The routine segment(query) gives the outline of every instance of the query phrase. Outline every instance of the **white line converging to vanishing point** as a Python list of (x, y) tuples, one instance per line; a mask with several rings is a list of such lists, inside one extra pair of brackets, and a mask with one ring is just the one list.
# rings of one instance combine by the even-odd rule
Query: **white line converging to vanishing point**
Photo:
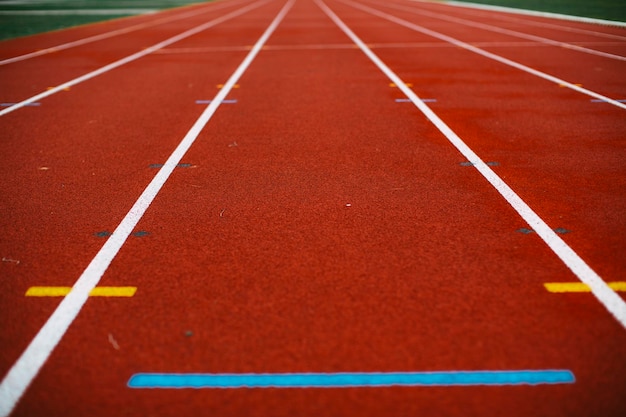
[(296, 0), (289, 0), (280, 11), (235, 71), (219, 91), (182, 140), (118, 226), (75, 283), (70, 292), (63, 300), (10, 370), (0, 385), (0, 417), (7, 417), (15, 406), (76, 317), (89, 297), (90, 292), (94, 289), (125, 242), (154, 199), (179, 163), (230, 91), (248, 68), (268, 39), (293, 5)]

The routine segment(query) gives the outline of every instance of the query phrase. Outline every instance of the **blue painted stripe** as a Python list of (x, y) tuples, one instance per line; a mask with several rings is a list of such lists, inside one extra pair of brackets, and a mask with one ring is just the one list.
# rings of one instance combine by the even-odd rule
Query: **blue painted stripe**
[(576, 382), (572, 372), (568, 370), (522, 370), (520, 371), (461, 371), (439, 372), (403, 372), (381, 373), (290, 373), (268, 374), (183, 374), (141, 373), (133, 375), (128, 382), (129, 388), (161, 388), (165, 389), (198, 388), (331, 388), (358, 387), (417, 386), (461, 386), (484, 385), (527, 385), (550, 384), (568, 384)]

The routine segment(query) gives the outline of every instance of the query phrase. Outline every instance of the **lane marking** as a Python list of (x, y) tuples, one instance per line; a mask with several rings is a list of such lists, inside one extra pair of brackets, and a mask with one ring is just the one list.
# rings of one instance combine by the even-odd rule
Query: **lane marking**
[[(92, 297), (96, 296), (105, 297), (131, 297), (135, 295), (137, 287), (107, 287), (103, 286), (93, 288), (88, 295)], [(26, 291), (25, 296), (34, 297), (57, 297), (69, 295), (71, 287), (34, 286)]]
[(615, 106), (626, 110), (626, 104), (617, 101), (590, 90), (527, 66), (517, 62), (479, 48), (457, 39), (423, 27), (407, 21), (373, 8), (356, 3), (350, 0), (339, 0), (340, 2), (348, 5), (397, 24), (438, 39), (446, 41), (459, 47), (520, 70), (526, 72), (554, 83), (571, 89), (586, 95), (599, 99), (605, 100)]
[[(475, 166), (475, 163), (474, 163), (470, 161), (465, 161), (458, 164), (461, 166), (467, 167), (471, 166)], [(489, 166), (500, 166), (500, 163), (496, 161), (489, 161), (485, 163)], [(424, 101), (423, 99), (422, 101)]]
[[(596, 99), (592, 99), (589, 101), (596, 103), (602, 103), (606, 102), (606, 100)], [(619, 99), (615, 101), (617, 101), (622, 103), (626, 103), (626, 99)]]
[(62, 44), (2, 60), (0, 60), (0, 65), (4, 65), (63, 50), (101, 40), (142, 29), (170, 22), (204, 14), (214, 10), (218, 10), (240, 3), (239, 2), (228, 4), (221, 3), (202, 11), (196, 10), (178, 15), (156, 19), (152, 21), (138, 24), (125, 28), (119, 29), (85, 38), (80, 39)]
[[(224, 84), (218, 84), (217, 83), (216, 88), (220, 89), (224, 87)], [(234, 89), (238, 89), (240, 87), (239, 84), (236, 84), (231, 87)]]
[(409, 88), (404, 85), (402, 80), (365, 45), (345, 24), (339, 17), (320, 0), (314, 1), (330, 18), (363, 52), (391, 81), (395, 83), (414, 104), (441, 132), (450, 142), (483, 176), (540, 237), (571, 271), (583, 282), (590, 286), (594, 295), (626, 330), (626, 302), (606, 284), (598, 274), (570, 247), (525, 203), (472, 149)]
[[(410, 103), (411, 101), (410, 99), (404, 98), (398, 98), (394, 100), (396, 101), (394, 102), (402, 103), (406, 102)], [(424, 98), (423, 97), (422, 102), (437, 102), (437, 99), (431, 98)]]
[[(105, 230), (94, 233), (94, 236), (102, 238), (103, 237), (108, 237), (112, 235), (112, 232)], [(135, 232), (131, 233), (132, 236), (138, 237), (142, 237), (146, 236), (150, 234), (150, 232), (140, 230)]]
[[(600, 32), (593, 30), (577, 28), (556, 23), (549, 23), (545, 21), (536, 21), (518, 17), (510, 16), (505, 13), (501, 13), (493, 14), (494, 10), (487, 10), (487, 13), (481, 13), (481, 11), (471, 10), (459, 10), (463, 13), (481, 17), (489, 16), (491, 18), (496, 17), (500, 20), (505, 20), (530, 26), (554, 29), (567, 32), (589, 35), (622, 41), (626, 40), (626, 36), (622, 36), (604, 32)], [(420, 1), (432, 4), (432, 1), (426, 0), (422, 0)], [(448, 3), (449, 6), (456, 6), (458, 5)], [(413, 0), (417, 2), (421, 0)]]
[[(222, 104), (233, 104), (237, 103), (237, 99), (226, 99), (222, 101)], [(196, 100), (195, 103), (198, 104), (207, 104), (211, 103), (212, 100)]]
[[(581, 282), (571, 282), (565, 283), (561, 282), (559, 283), (544, 283), (545, 288), (550, 292), (555, 293), (565, 293), (574, 292), (578, 293), (583, 292), (591, 292), (591, 288), (587, 285)], [(608, 282), (607, 285), (615, 291), (626, 292), (626, 281), (617, 281), (613, 282)]]
[(549, 45), (560, 47), (607, 58), (612, 59), (626, 61), (626, 57), (579, 46), (574, 44), (559, 41), (526, 33), (520, 32), (491, 25), (477, 22), (461, 18), (454, 17), (434, 12), (396, 5), (385, 4), (385, 6), (398, 10), (407, 11), (416, 14), (435, 18), (450, 22), (494, 32), (529, 40), (535, 41)]
[[(176, 168), (193, 168), (197, 166), (190, 164), (192, 163), (178, 163), (176, 166)], [(149, 165), (149, 168), (156, 169), (161, 168), (165, 165), (161, 163), (155, 163)]]
[(485, 386), (560, 384), (571, 384), (575, 382), (575, 375), (570, 370), (522, 370), (520, 371), (460, 371), (438, 372), (365, 372), (343, 373), (289, 373), (267, 374), (186, 374), (140, 373), (133, 375), (128, 382), (129, 388), (170, 389), (227, 389), (250, 388), (341, 388), (407, 386)]
[[(211, 47), (168, 48), (153, 52), (156, 54), (194, 54), (220, 52), (229, 52), (248, 51), (250, 47), (242, 46), (215, 46)], [(273, 51), (289, 51), (312, 50), (335, 50), (358, 49), (354, 44), (300, 44), (298, 45), (266, 45), (262, 50)], [(404, 43), (384, 43), (368, 44), (370, 49), (391, 48), (454, 48), (457, 46), (444, 42), (408, 42)], [(547, 47), (547, 45), (531, 42), (512, 41), (508, 42), (472, 42), (471, 44), (478, 47), (504, 47), (508, 48), (519, 47)], [(577, 44), (604, 45), (614, 46), (622, 44), (617, 42), (577, 42)]]
[[(531, 229), (525, 228), (521, 228), (516, 230), (516, 232), (522, 233), (525, 234), (530, 234), (535, 233), (535, 231)], [(553, 229), (554, 232), (560, 234), (566, 234), (571, 232), (570, 230), (563, 228), (559, 228), (561, 227)]]
[(295, 0), (288, 0), (264, 32), (244, 59), (200, 116), (143, 192), (118, 226), (86, 268), (74, 285), (71, 292), (65, 297), (16, 362), (11, 368), (0, 385), (0, 417), (7, 417), (15, 406), (76, 317), (87, 300), (90, 292), (95, 288), (117, 254), (178, 164), (192, 145), (230, 91), (232, 87), (241, 77), (250, 65), (264, 44), (294, 4)]
[[(0, 103), (0, 107), (9, 107), (18, 104), (17, 102), (3, 102), (5, 103)], [(30, 106), (34, 107), (39, 106), (42, 104), (38, 102), (32, 102), (25, 105), (26, 106)]]
[[(462, 2), (451, 0), (439, 0), (437, 1), (451, 6), (473, 8), (483, 10), (503, 12), (516, 14), (550, 18), (555, 19), (567, 20), (571, 21), (622, 27), (626, 27), (626, 23), (623, 22), (593, 18), (583, 17), (549, 12), (545, 12), (525, 9), (491, 5), (473, 3), (464, 1)], [(413, 1), (425, 1), (423, 0), (410, 0)]]
[(76, 78), (58, 86), (22, 101), (12, 106), (0, 111), (0, 116), (3, 116), (11, 112), (63, 90), (83, 82), (147, 55), (157, 50), (201, 32), (209, 28), (241, 15), (261, 6), (270, 0), (260, 0), (252, 4), (200, 25), (181, 33), (131, 55), (104, 66), (98, 69)]

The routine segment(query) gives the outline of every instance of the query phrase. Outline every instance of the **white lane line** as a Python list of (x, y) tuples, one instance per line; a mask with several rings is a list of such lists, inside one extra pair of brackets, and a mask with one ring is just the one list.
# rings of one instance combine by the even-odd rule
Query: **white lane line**
[[(194, 16), (198, 16), (215, 10), (219, 10), (223, 8), (232, 6), (240, 3), (220, 3), (201, 11), (194, 9), (193, 11), (184, 13), (183, 14), (156, 19), (152, 21), (138, 24), (124, 28), (108, 32), (50, 47), (29, 53), (2, 60), (0, 60), (0, 65), (4, 65), (25, 60), (47, 54), (56, 52), (78, 46), (124, 34), (165, 23), (183, 19)], [(211, 2), (211, 5), (216, 4)]]
[(455, 7), (462, 13), (480, 17), (496, 17), (500, 20), (506, 20), (512, 22), (521, 23), (525, 25), (548, 28), (568, 32), (588, 35), (619, 40), (626, 40), (626, 36), (622, 36), (609, 33), (594, 31), (595, 30), (582, 29), (561, 24), (551, 23), (516, 17), (507, 15), (506, 13), (499, 13), (495, 14), (493, 10), (468, 10), (460, 5), (442, 2), (434, 2), (430, 0), (412, 0), (417, 2)]
[(72, 323), (89, 297), (89, 293), (95, 288), (111, 263), (131, 233), (174, 170), (227, 95), (248, 68), (264, 44), (283, 19), (296, 0), (289, 0), (283, 7), (235, 71), (225, 83), (179, 144), (118, 226), (75, 283), (70, 292), (62, 301), (8, 373), (0, 385), (0, 417), (8, 416)]
[(613, 290), (607, 284), (601, 277), (586, 264), (582, 258), (561, 239), (485, 162), (480, 159), (476, 153), (441, 119), (384, 63), (341, 21), (339, 17), (320, 0), (314, 1), (330, 18), (363, 52), (413, 103), (447, 138), (451, 143), (483, 176), (505, 199), (561, 260), (581, 281), (589, 286), (592, 292), (600, 302), (619, 322), (626, 329), (626, 302)]
[[(516, 14), (565, 20), (584, 23), (599, 24), (609, 26), (626, 27), (626, 22), (584, 17), (563, 14), (550, 12), (544, 12), (524, 9), (490, 5), (467, 2), (463, 2), (448, 0), (439, 0), (443, 3), (451, 6), (472, 8), (482, 10), (495, 11)], [(424, 1), (422, 0), (412, 0), (415, 1)]]
[(614, 54), (604, 52), (572, 44), (530, 34), (507, 29), (487, 24), (450, 16), (444, 14), (408, 7), (384, 3), (385, 6), (399, 10), (407, 11), (411, 13), (430, 17), (481, 29), (520, 38), (534, 41), (550, 45), (564, 48), (617, 60), (626, 61), (626, 57)]
[(30, 103), (39, 101), (51, 95), (107, 72), (130, 62), (134, 61), (155, 51), (203, 31), (211, 27), (243, 14), (266, 3), (271, 0), (261, 0), (252, 4), (200, 25), (147, 48), (141, 51), (126, 57), (79, 77), (17, 103), (12, 106), (0, 111), (0, 117), (25, 106)]
[(407, 21), (373, 8), (359, 4), (349, 0), (337, 0), (343, 3), (364, 11), (368, 13), (424, 34), (453, 44), (459, 47), (520, 70), (526, 72), (554, 83), (562, 87), (565, 87), (595, 98), (604, 100), (615, 106), (626, 110), (626, 104), (623, 103), (577, 85), (514, 61), (484, 50), (467, 43), (454, 38)]
[[(155, 51), (154, 54), (196, 54), (220, 52), (228, 52), (249, 51), (252, 46), (215, 46), (213, 47), (168, 48)], [(287, 45), (274, 45), (267, 45), (263, 47), (263, 51), (281, 51), (322, 50), (329, 49), (333, 50), (350, 49), (359, 49), (355, 44), (309, 44)], [(390, 48), (394, 49), (411, 48), (456, 48), (455, 45), (445, 42), (421, 42), (417, 43), (369, 43), (368, 45), (371, 49)], [(547, 47), (547, 45), (539, 45), (535, 42), (511, 41), (513, 42), (475, 42), (471, 44), (478, 47), (504, 47), (508, 48)], [(603, 44), (614, 45), (614, 42), (594, 42), (594, 44)]]

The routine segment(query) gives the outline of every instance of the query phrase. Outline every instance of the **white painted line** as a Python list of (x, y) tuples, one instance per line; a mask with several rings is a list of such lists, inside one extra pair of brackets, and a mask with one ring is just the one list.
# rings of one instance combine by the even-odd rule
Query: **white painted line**
[(124, 34), (165, 23), (183, 19), (194, 16), (198, 16), (212, 11), (217, 10), (234, 5), (236, 3), (222, 3), (214, 5), (216, 3), (211, 3), (212, 6), (200, 11), (196, 9), (179, 15), (156, 19), (152, 21), (138, 24), (124, 28), (73, 41), (10, 58), (0, 60), (0, 65), (4, 65), (21, 61), (43, 55), (56, 52), (78, 46)]
[(126, 57), (65, 83), (24, 100), (12, 106), (0, 111), (0, 117), (29, 104), (40, 100), (65, 89), (73, 86), (107, 72), (128, 63), (136, 60), (153, 52), (219, 24), (243, 14), (268, 2), (270, 0), (261, 0), (247, 6), (195, 27), (165, 40), (136, 53)]
[(608, 103), (626, 110), (626, 105), (615, 100), (561, 79), (514, 61), (484, 50), (457, 39), (423, 27), (370, 7), (359, 4), (349, 0), (338, 0), (341, 2), (371, 14), (382, 18), (416, 31), (450, 43), (462, 48), (496, 61), (552, 82), (560, 86), (565, 87), (595, 98), (604, 100)]
[(341, 21), (337, 15), (320, 0), (314, 0), (318, 5), (333, 21), (364, 53), (413, 103), (446, 137), (455, 148), (462, 154), (505, 199), (563, 262), (580, 280), (589, 286), (596, 297), (619, 322), (626, 329), (626, 302), (613, 290), (607, 284), (601, 277), (586, 264), (582, 258), (561, 239), (485, 162), (480, 159), (476, 153), (442, 120), (383, 62)]
[[(564, 24), (554, 23), (549, 23), (546, 21), (538, 21), (509, 15), (506, 13), (499, 13), (496, 15), (499, 20), (504, 20), (512, 22), (521, 23), (525, 25), (532, 26), (549, 28), (572, 33), (576, 33), (618, 40), (626, 40), (626, 36), (622, 36), (609, 33), (575, 27), (568, 26)], [(474, 16), (487, 16), (494, 17), (494, 10), (486, 10), (472, 9), (467, 10), (461, 6), (453, 4), (441, 2), (434, 2), (437, 4), (442, 5), (446, 5), (451, 7), (455, 7), (465, 14), (470, 14)], [(412, 0), (416, 1), (433, 4), (433, 1), (427, 0)]]
[(399, 10), (408, 11), (412, 13), (430, 17), (481, 29), (520, 38), (534, 41), (550, 45), (564, 48), (617, 60), (626, 61), (626, 57), (614, 54), (604, 52), (576, 45), (530, 34), (507, 29), (491, 25), (455, 17), (439, 13), (418, 9), (385, 3), (385, 7), (390, 7)]
[(118, 226), (75, 283), (70, 292), (62, 301), (10, 370), (0, 385), (0, 417), (7, 417), (11, 412), (76, 317), (87, 300), (91, 291), (95, 288), (113, 260), (156, 196), (232, 88), (246, 71), (265, 43), (283, 19), (296, 0), (289, 0), (280, 11), (235, 71), (225, 83), (182, 140)]
[[(471, 8), (483, 10), (494, 11), (516, 14), (565, 20), (577, 22), (596, 24), (621, 27), (626, 27), (626, 23), (624, 22), (601, 19), (576, 16), (550, 12), (544, 12), (524, 9), (490, 5), (467, 2), (463, 2), (448, 0), (438, 0), (438, 2), (453, 6)], [(414, 1), (424, 1), (422, 0), (411, 0)]]

